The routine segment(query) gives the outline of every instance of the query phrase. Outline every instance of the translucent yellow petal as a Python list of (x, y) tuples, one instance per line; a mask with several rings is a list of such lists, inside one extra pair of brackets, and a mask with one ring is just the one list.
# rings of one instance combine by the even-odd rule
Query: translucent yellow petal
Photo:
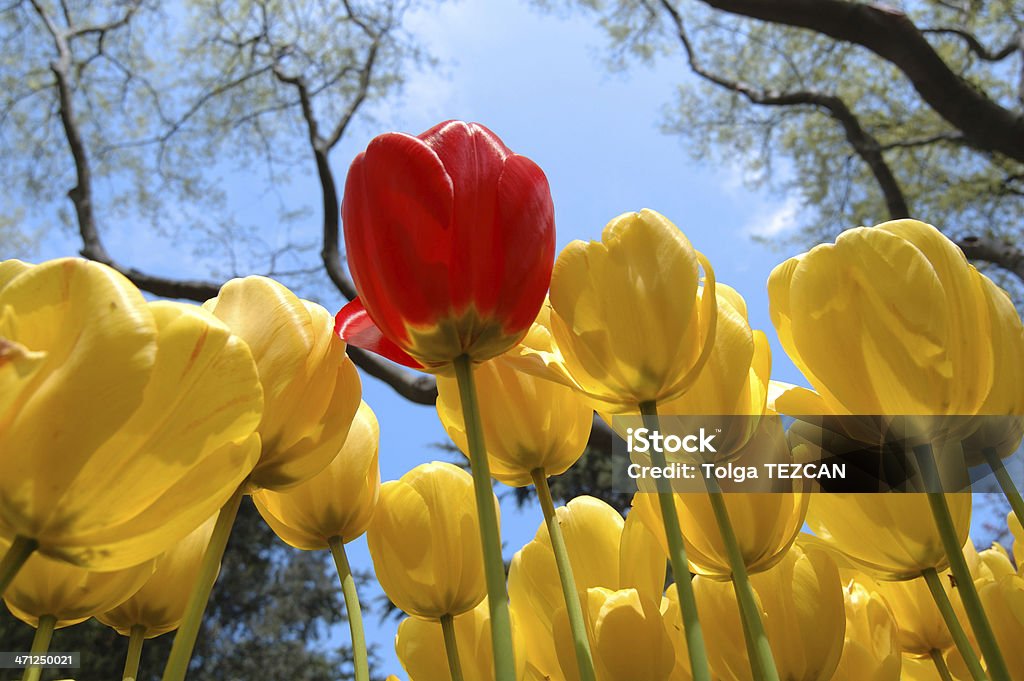
[(328, 539), (337, 535), (346, 543), (363, 534), (369, 524), (379, 495), (380, 477), (378, 464), (379, 428), (376, 417), (364, 401), (360, 406), (341, 450), (328, 466), (311, 478), (283, 492), (260, 490), (253, 492), (252, 498), (259, 512), (281, 539), (292, 546), (308, 550), (329, 548)]
[(95, 616), (99, 621), (113, 628), (123, 636), (128, 636), (135, 625), (145, 627), (145, 638), (151, 638), (176, 629), (183, 618), (189, 595), (193, 588), (216, 521), (216, 516), (211, 516), (208, 520), (166, 552), (155, 558), (155, 570), (142, 587), (124, 602), (110, 610)]
[[(68, 522), (66, 515), (57, 521), (51, 516), (70, 501), (65, 494), (79, 473), (106, 441), (123, 428), (140, 404), (155, 362), (157, 329), (152, 313), (140, 294), (123, 276), (104, 266), (77, 259), (51, 261), (24, 271), (0, 291), (0, 322), (7, 343), (16, 343), (28, 357), (45, 360), (21, 386), (19, 396), (0, 417), (0, 450), (8, 454), (0, 459), (0, 523), (7, 531), (50, 541), (47, 532)], [(104, 510), (115, 514), (120, 511), (112, 501), (120, 490), (114, 490)]]

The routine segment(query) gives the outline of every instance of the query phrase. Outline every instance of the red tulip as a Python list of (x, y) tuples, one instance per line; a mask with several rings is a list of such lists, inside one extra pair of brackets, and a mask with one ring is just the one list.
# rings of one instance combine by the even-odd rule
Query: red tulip
[(509, 150), (493, 132), (478, 124), (449, 120), (417, 136), (391, 132), (375, 138), (353, 162), (346, 182), (342, 211), (348, 262), (359, 296), (337, 314), (336, 329), (345, 341), (418, 369), (446, 366), (462, 354), (480, 362), (504, 353), (520, 341), (536, 317), (550, 283), (555, 238), (552, 202), (546, 176), (534, 162)]

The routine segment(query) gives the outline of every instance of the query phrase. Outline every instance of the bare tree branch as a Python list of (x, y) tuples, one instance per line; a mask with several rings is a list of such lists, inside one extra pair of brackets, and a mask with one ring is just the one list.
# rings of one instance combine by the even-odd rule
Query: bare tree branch
[(809, 29), (833, 38), (862, 46), (901, 70), (921, 97), (935, 112), (964, 133), (966, 143), (979, 150), (998, 152), (1017, 161), (1024, 161), (1024, 115), (1005, 108), (950, 69), (906, 14), (890, 7), (847, 0), (699, 0), (705, 4), (723, 11), (784, 25)]
[[(51, 65), (57, 91), (61, 123), (74, 163), (77, 184), (67, 193), (74, 206), (82, 244), (81, 255), (116, 269), (141, 289), (162, 297), (202, 302), (217, 295), (221, 285), (215, 282), (166, 278), (145, 273), (118, 263), (105, 247), (98, 229), (94, 212), (92, 175), (88, 152), (75, 113), (72, 86), (69, 73), (73, 65), (69, 37), (75, 31), (62, 31), (37, 0), (32, 0), (32, 4), (54, 42), (58, 57)], [(333, 175), (327, 162), (327, 150), (318, 138), (308, 91), (301, 79), (281, 78), (285, 82), (292, 82), (298, 87), (303, 111), (311, 125), (310, 130), (324, 194), (325, 221), (325, 266), (329, 259), (333, 264), (328, 268), (339, 289), (350, 299), (355, 296), (354, 286), (342, 268), (338, 246), (339, 205)], [(402, 369), (378, 356), (350, 347), (348, 352), (355, 364), (371, 375), (388, 383), (401, 395), (416, 403), (433, 405), (436, 398), (436, 384), (432, 376), (416, 374)], [(369, 88), (369, 71), (372, 67), (376, 52), (375, 44), (361, 81)], [(333, 258), (329, 258), (327, 245), (333, 233)], [(350, 106), (346, 116), (349, 120), (356, 110)], [(366, 98), (365, 90), (356, 98), (360, 103)], [(106, 30), (118, 27), (111, 23)]]
[(988, 49), (972, 34), (964, 30), (950, 27), (922, 28), (921, 34), (953, 35), (963, 40), (971, 52), (983, 60), (993, 62), (998, 62), (1020, 50), (1024, 44), (1024, 34), (1015, 35), (1004, 47), (994, 51)]
[(878, 140), (862, 126), (858, 118), (845, 102), (837, 96), (813, 90), (786, 92), (763, 90), (742, 82), (723, 77), (708, 70), (700, 63), (693, 45), (686, 31), (682, 16), (670, 0), (659, 0), (662, 7), (671, 20), (686, 54), (691, 70), (700, 77), (720, 87), (740, 94), (753, 103), (765, 106), (786, 106), (809, 105), (821, 109), (841, 125), (849, 143), (871, 171), (883, 195), (890, 218), (895, 219), (909, 216), (910, 210), (903, 192), (891, 169), (885, 160)]
[(968, 236), (957, 240), (957, 243), (969, 259), (992, 263), (1009, 271), (1024, 281), (1024, 250), (1008, 242), (984, 236)]

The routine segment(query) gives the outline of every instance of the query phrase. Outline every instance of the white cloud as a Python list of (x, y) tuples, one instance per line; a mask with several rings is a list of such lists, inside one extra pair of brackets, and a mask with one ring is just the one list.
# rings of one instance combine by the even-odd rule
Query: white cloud
[(780, 202), (761, 207), (747, 224), (744, 230), (748, 235), (764, 238), (772, 238), (780, 236), (794, 229), (798, 226), (797, 218), (801, 207), (800, 201), (795, 197), (790, 196)]

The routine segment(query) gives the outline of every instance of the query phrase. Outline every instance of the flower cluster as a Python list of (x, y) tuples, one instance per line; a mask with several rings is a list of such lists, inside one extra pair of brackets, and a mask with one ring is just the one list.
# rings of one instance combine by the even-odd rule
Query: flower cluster
[[(751, 328), (745, 302), (669, 219), (651, 209), (612, 218), (597, 242), (572, 241), (555, 259), (554, 208), (544, 173), (481, 125), (450, 121), (417, 136), (392, 133), (376, 138), (350, 167), (342, 210), (348, 261), (359, 296), (334, 316), (265, 277), (233, 280), (203, 306), (146, 301), (131, 283), (105, 265), (74, 259), (0, 263), (0, 589), (10, 611), (37, 630), (35, 651), (44, 651), (54, 629), (95, 617), (129, 638), (126, 678), (134, 678), (144, 639), (178, 630), (163, 679), (182, 680), (240, 499), (247, 494), (282, 541), (300, 550), (330, 550), (346, 597), (357, 681), (370, 680), (360, 608), (344, 545), (366, 533), (377, 581), (406, 618), (397, 629), (396, 651), (410, 681), (756, 681), (1024, 679), (1024, 503), (1003, 466), (1024, 435), (1024, 326), (1011, 300), (934, 227), (911, 219), (858, 228), (777, 266), (768, 282), (771, 318), (783, 348), (812, 386), (808, 389), (772, 381), (768, 336)], [(989, 465), (1013, 506), (1014, 559), (998, 545), (977, 553), (968, 537), (973, 497), (927, 485), (919, 493), (811, 493), (800, 484), (771, 492), (727, 492), (709, 475), (701, 493), (682, 493), (661, 477), (637, 492), (627, 516), (589, 495), (556, 507), (547, 480), (573, 466), (586, 449), (595, 413), (616, 427), (627, 418), (657, 429), (660, 416), (744, 417), (703, 460), (800, 462), (811, 447), (827, 454), (836, 444), (811, 420), (783, 428), (778, 415), (848, 416), (856, 439), (858, 419), (898, 421), (903, 460), (928, 484), (966, 466)], [(381, 485), (378, 463), (379, 427), (346, 352), (346, 342), (437, 377), (439, 418), (469, 467), (431, 461)], [(545, 520), (505, 569), (494, 480), (515, 487), (534, 485)], [(665, 466), (665, 454), (654, 449), (651, 464)]]

